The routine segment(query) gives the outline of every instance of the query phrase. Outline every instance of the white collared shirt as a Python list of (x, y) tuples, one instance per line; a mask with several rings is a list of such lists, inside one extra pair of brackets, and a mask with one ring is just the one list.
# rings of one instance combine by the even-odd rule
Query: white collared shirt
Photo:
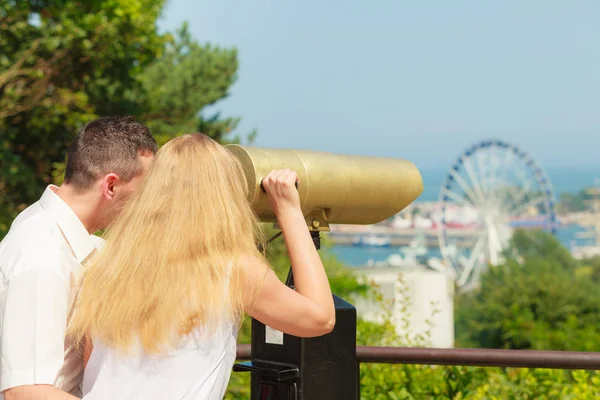
[(82, 271), (82, 262), (103, 240), (89, 234), (83, 224), (65, 202), (54, 192), (56, 186), (48, 186), (39, 201), (22, 212), (14, 221), (7, 235), (0, 243), (0, 392), (16, 386), (39, 384), (49, 384), (77, 396), (81, 396), (80, 384), (83, 376), (83, 364), (79, 352), (65, 335), (68, 320), (75, 291), (74, 283)]

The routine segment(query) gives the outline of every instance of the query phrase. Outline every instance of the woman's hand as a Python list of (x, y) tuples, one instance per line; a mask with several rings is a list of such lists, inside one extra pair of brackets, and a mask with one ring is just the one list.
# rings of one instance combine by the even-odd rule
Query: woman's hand
[[(253, 279), (252, 274), (248, 274), (248, 282), (243, 286), (250, 289), (246, 302), (246, 310), (252, 317), (273, 328), (294, 336), (311, 337), (327, 334), (334, 329), (336, 317), (333, 299), (327, 275), (309, 232), (305, 218), (302, 213), (299, 195), (295, 185), (298, 179), (296, 172), (285, 169), (272, 171), (263, 179), (263, 186), (269, 197), (270, 204), (277, 217), (286, 245), (292, 266), (294, 278), (294, 290), (288, 287), (280, 281), (273, 272), (269, 271), (265, 279)], [(264, 271), (267, 267), (263, 260), (246, 261), (249, 271)], [(260, 288), (258, 296), (254, 298), (255, 288)], [(253, 261), (258, 264), (252, 266)]]
[(298, 181), (298, 177), (296, 173), (288, 169), (282, 169), (270, 171), (262, 181), (262, 184), (268, 196), (270, 206), (277, 216), (286, 212), (300, 210), (300, 200), (296, 184)]

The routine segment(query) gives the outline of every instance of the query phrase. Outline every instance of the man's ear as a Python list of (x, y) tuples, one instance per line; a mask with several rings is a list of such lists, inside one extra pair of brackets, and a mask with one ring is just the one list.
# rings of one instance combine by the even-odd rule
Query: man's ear
[(119, 181), (119, 176), (113, 173), (105, 175), (102, 182), (102, 192), (104, 197), (108, 200), (112, 200), (115, 194), (115, 188)]

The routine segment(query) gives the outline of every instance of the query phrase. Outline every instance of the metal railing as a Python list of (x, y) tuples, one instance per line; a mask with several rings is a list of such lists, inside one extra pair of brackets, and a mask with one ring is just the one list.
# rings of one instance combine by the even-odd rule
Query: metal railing
[[(415, 364), (498, 367), (538, 368), (584, 370), (600, 370), (600, 353), (590, 352), (548, 351), (526, 350), (471, 349), (408, 348), (404, 347), (391, 347), (357, 346), (356, 350), (359, 363)], [(237, 346), (237, 359), (242, 360), (250, 360), (251, 347), (247, 344)]]

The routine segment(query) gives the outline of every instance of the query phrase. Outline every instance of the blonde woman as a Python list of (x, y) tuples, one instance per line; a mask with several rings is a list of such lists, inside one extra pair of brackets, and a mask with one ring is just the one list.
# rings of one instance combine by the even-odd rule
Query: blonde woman
[(288, 170), (271, 171), (262, 182), (282, 230), (293, 268), (295, 283), (295, 292), (278, 280), (257, 248), (260, 237), (257, 220), (248, 201), (246, 181), (238, 161), (224, 148), (205, 135), (191, 134), (173, 139), (159, 150), (142, 188), (131, 200), (106, 235), (107, 244), (90, 262), (83, 277), (69, 331), (79, 341), (89, 334), (94, 345), (84, 376), (83, 391), (85, 400), (156, 399), (223, 399), (235, 358), (237, 329), (245, 313), (278, 330), (300, 337), (320, 336), (331, 331), (335, 323), (334, 304), (327, 277), (304, 220), (295, 184), (298, 175)]

